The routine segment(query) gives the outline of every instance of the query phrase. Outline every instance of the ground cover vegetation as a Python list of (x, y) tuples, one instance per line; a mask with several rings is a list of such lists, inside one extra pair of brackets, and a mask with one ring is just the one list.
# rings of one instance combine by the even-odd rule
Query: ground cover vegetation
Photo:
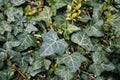
[(119, 80), (120, 78), (120, 0), (0, 0), (0, 80)]

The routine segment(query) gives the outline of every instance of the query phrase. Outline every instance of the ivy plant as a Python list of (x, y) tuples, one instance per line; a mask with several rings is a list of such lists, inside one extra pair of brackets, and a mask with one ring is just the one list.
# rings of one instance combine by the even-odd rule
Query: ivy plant
[(119, 80), (120, 78), (120, 24), (119, 26), (120, 18), (120, 0), (0, 0), (0, 80)]

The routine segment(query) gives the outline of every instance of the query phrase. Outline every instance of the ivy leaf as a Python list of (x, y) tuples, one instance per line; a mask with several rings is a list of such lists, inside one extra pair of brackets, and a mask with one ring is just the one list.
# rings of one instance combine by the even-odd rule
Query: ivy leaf
[(32, 67), (32, 70), (36, 70), (41, 68), (43, 64), (42, 65), (42, 61), (37, 60), (34, 62), (33, 63), (31, 67)]
[(120, 27), (119, 23), (120, 21), (120, 17), (117, 17), (120, 15), (119, 14), (115, 15), (115, 16), (114, 20), (113, 18), (111, 22), (114, 24), (111, 24), (113, 27), (115, 31), (114, 34), (115, 32), (116, 37), (119, 37), (120, 35)]
[(94, 49), (93, 45), (90, 39), (85, 32), (81, 30), (82, 31), (77, 32), (73, 34), (72, 34), (71, 38), (72, 42), (73, 42), (79, 45), (83, 48), (87, 50), (88, 51), (93, 51)]
[(99, 76), (104, 70), (101, 65), (96, 64), (92, 64), (92, 66), (91, 64), (89, 68), (90, 72), (92, 72), (97, 76)]
[(46, 59), (44, 59), (44, 65), (46, 70), (48, 70), (51, 63), (51, 61)]
[(76, 26), (71, 24), (68, 24), (66, 29), (64, 30), (64, 34), (69, 33), (70, 34), (74, 32), (75, 31), (80, 30), (81, 29)]
[(56, 26), (60, 28), (61, 27), (62, 27), (65, 22), (66, 24), (66, 21), (65, 16), (61, 15), (56, 15), (56, 17), (54, 19), (56, 23)]
[(79, 20), (86, 23), (87, 22), (92, 18), (90, 16), (85, 14), (81, 14), (81, 17), (83, 17)]
[(34, 20), (39, 21), (43, 20), (43, 21), (47, 22), (46, 23), (48, 27), (52, 22), (51, 18), (52, 16), (52, 12), (50, 7), (45, 6), (43, 9), (43, 10), (39, 15), (34, 18)]
[(32, 23), (28, 23), (30, 24), (27, 24), (25, 31), (29, 33), (31, 33), (33, 31), (38, 31), (38, 30)]
[(64, 63), (65, 65), (69, 67), (72, 72), (76, 72), (79, 68), (80, 67), (82, 62), (86, 60), (86, 58), (79, 53), (77, 52), (72, 53), (74, 54), (69, 55), (65, 55), (57, 59), (57, 63), (60, 64)]
[(101, 37), (105, 35), (103, 33), (99, 31), (100, 30), (92, 26), (86, 29), (86, 31), (87, 35), (90, 36)]
[(13, 3), (15, 6), (18, 6), (26, 2), (24, 1), (26, 0), (10, 0), (12, 4)]
[[(51, 61), (47, 59), (43, 59), (42, 57), (38, 56), (38, 53), (37, 53), (33, 56), (35, 56), (33, 60), (33, 57), (31, 57), (31, 60), (29, 68), (27, 72), (30, 73), (31, 76), (34, 76), (40, 72), (44, 69), (45, 71), (45, 69), (48, 70), (51, 63)], [(37, 56), (37, 57), (36, 58), (36, 56)]]
[(4, 32), (9, 31), (7, 32), (11, 32), (12, 28), (11, 27), (6, 21), (2, 21), (0, 24), (1, 25), (0, 28), (0, 34), (4, 34)]
[(5, 57), (5, 53), (4, 52), (0, 52), (0, 62), (4, 61)]
[(92, 58), (95, 64), (99, 64), (103, 62), (103, 58), (102, 53), (101, 53), (97, 51), (92, 54)]
[(115, 69), (114, 65), (112, 63), (106, 64), (105, 63), (97, 64), (93, 63), (95, 64), (90, 65), (89, 70), (95, 74), (97, 76), (98, 76), (104, 71), (110, 71)]
[(5, 5), (4, 4), (3, 0), (0, 0), (0, 9), (1, 7), (1, 6)]
[[(61, 54), (64, 53), (65, 49), (69, 45), (63, 39), (58, 39), (57, 33), (53, 31), (50, 31), (42, 35), (42, 38), (43, 38), (43, 43), (41, 49), (40, 49), (40, 56), (48, 56), (57, 53), (57, 54)], [(58, 39), (58, 40), (57, 40)]]
[(0, 35), (0, 41), (6, 41), (5, 37)]
[(89, 27), (85, 29), (87, 30), (85, 30), (88, 36), (101, 37), (105, 35), (100, 31), (100, 27), (101, 28), (103, 24), (103, 20), (100, 20), (95, 23), (95, 24), (88, 26)]
[(13, 31), (13, 33), (15, 36), (24, 31), (24, 29), (20, 26), (12, 25)]
[(96, 77), (95, 80), (104, 80), (104, 78), (102, 77)]
[(36, 46), (36, 38), (35, 37), (25, 33), (18, 35), (17, 38), (20, 42), (20, 45), (15, 49), (18, 51), (22, 51), (28, 48), (28, 47), (35, 46)]
[(62, 80), (69, 80), (73, 77), (73, 73), (68, 69), (62, 66), (61, 66), (57, 68), (56, 67), (55, 74), (57, 75), (62, 78), (64, 79)]
[(49, 0), (48, 2), (50, 6), (51, 4), (53, 8), (54, 7), (56, 9), (62, 8), (63, 7), (69, 3), (71, 1), (69, 0)]
[(65, 22), (61, 28), (63, 29), (64, 33), (63, 34), (65, 39), (69, 40), (70, 36), (69, 35), (74, 32), (79, 30), (81, 29), (76, 26), (71, 24), (70, 24), (67, 22)]
[(98, 21), (99, 19), (100, 14), (100, 10), (102, 6), (101, 4), (91, 1), (91, 5), (95, 8), (93, 8), (93, 13), (92, 18), (95, 20), (93, 21)]
[[(17, 8), (17, 9), (13, 7), (10, 7), (10, 8), (6, 9), (5, 14), (7, 15), (7, 20), (8, 22), (13, 22), (13, 21), (16, 21), (15, 16), (18, 16), (19, 17), (19, 16), (23, 16), (23, 9), (22, 8)], [(18, 15), (20, 15), (18, 16)]]
[(69, 40), (70, 36), (70, 34), (76, 31), (80, 30), (80, 28), (72, 24), (70, 24), (67, 20), (66, 22), (65, 16), (61, 15), (59, 15), (55, 17), (56, 24), (57, 28), (58, 28), (62, 29), (64, 38), (68, 40)]
[(29, 67), (27, 72), (32, 76), (34, 76), (42, 71), (41, 70), (40, 67), (41, 69), (42, 65), (40, 61), (38, 61), (38, 63), (37, 61), (35, 65), (35, 63), (31, 66)]
[(104, 66), (104, 70), (109, 71), (116, 69), (115, 68), (115, 67), (112, 63), (106, 64), (102, 63), (104, 64), (101, 64), (103, 68)]
[(0, 71), (0, 80), (7, 80), (7, 73)]
[(11, 48), (16, 47), (20, 45), (20, 42), (18, 41), (8, 41), (4, 44), (4, 48), (7, 49), (13, 49)]
[(120, 52), (120, 38), (117, 39), (116, 38), (111, 46), (114, 46), (116, 48), (115, 52), (118, 53)]

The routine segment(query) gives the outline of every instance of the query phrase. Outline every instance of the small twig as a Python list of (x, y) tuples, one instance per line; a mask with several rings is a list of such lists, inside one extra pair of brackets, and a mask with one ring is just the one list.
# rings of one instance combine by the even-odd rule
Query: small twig
[(88, 11), (87, 14), (88, 15), (90, 20), (92, 19)]
[(38, 74), (38, 76), (44, 80), (45, 80), (45, 77), (47, 76)]
[(50, 29), (54, 31), (53, 25), (50, 25)]
[(16, 70), (20, 75), (23, 79), (26, 79), (26, 77), (17, 67)]
[(42, 36), (38, 34), (34, 34), (34, 36), (39, 38), (40, 37)]

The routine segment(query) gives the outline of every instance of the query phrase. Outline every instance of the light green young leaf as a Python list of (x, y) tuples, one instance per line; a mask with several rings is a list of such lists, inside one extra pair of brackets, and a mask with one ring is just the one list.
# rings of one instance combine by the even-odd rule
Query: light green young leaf
[(73, 42), (79, 45), (83, 48), (87, 50), (88, 51), (93, 51), (94, 49), (94, 47), (90, 39), (85, 32), (81, 30), (82, 31), (80, 31), (76, 33), (72, 34), (71, 38), (72, 42)]
[(55, 74), (57, 75), (62, 78), (64, 79), (62, 80), (70, 80), (73, 76), (73, 74), (68, 68), (61, 66), (57, 68), (56, 67)]
[(63, 55), (62, 57), (58, 58), (57, 59), (57, 63), (60, 64), (64, 63), (65, 65), (69, 67), (69, 68), (72, 72), (76, 72), (79, 68), (80, 67), (82, 62), (86, 60), (86, 58), (79, 53), (77, 52), (72, 53), (74, 54), (68, 55)]
[[(57, 54), (61, 54), (64, 53), (65, 49), (69, 45), (63, 39), (58, 39), (57, 33), (53, 31), (50, 31), (42, 35), (42, 38), (43, 38), (43, 43), (41, 49), (40, 49), (40, 56), (48, 56), (57, 53)], [(58, 39), (58, 40), (57, 40)]]

